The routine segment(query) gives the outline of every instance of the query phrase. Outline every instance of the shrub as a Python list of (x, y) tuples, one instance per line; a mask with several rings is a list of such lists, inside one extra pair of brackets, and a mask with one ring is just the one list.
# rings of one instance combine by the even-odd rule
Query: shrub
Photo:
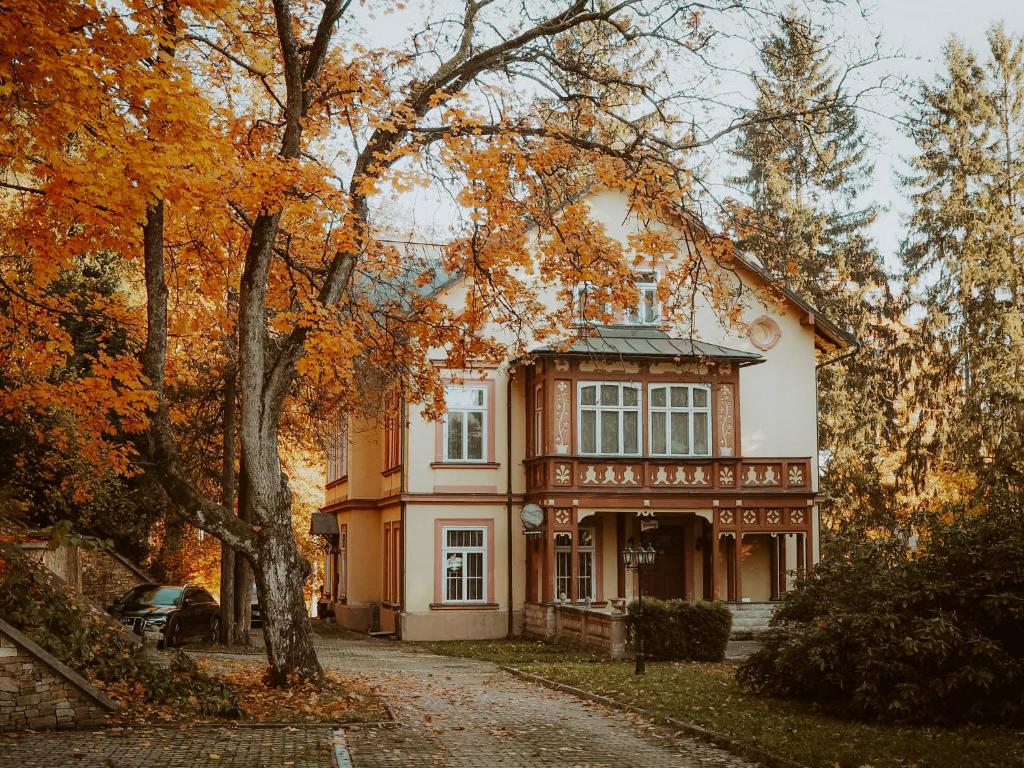
[(832, 552), (784, 598), (761, 650), (741, 666), (737, 675), (741, 685), (756, 692), (813, 701), (836, 713), (877, 720), (944, 723), (971, 722), (1024, 723), (1024, 571), (1024, 510), (1012, 498), (980, 512), (962, 509), (946, 510), (924, 522), (918, 553), (910, 554), (899, 539), (843, 538), (832, 547)]
[[(724, 605), (710, 602), (691, 603), (683, 600), (662, 600), (650, 598), (643, 602), (644, 640), (645, 654), (649, 659), (666, 660), (718, 661), (723, 659), (731, 628), (731, 613)], [(629, 628), (630, 638), (636, 648), (637, 618), (640, 606), (634, 601), (629, 606), (630, 623)]]

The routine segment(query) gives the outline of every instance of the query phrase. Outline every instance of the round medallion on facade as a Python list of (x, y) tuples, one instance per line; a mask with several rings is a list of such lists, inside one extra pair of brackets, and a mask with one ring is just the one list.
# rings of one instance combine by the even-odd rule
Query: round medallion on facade
[(776, 321), (767, 315), (763, 315), (753, 321), (748, 326), (748, 336), (752, 344), (760, 350), (765, 351), (770, 349), (775, 346), (781, 337), (781, 331)]

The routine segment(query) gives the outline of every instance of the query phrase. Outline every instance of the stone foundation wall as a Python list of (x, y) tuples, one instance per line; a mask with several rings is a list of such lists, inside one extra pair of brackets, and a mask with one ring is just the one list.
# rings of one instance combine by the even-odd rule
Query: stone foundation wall
[(145, 575), (131, 568), (114, 554), (102, 549), (87, 549), (83, 548), (78, 551), (81, 564), (81, 592), (84, 597), (99, 608), (104, 609), (132, 588), (149, 580)]
[(112, 707), (109, 702), (105, 707), (97, 697), (84, 692), (78, 684), (60, 673), (13, 639), (11, 634), (0, 627), (0, 731), (85, 728), (102, 724), (107, 713)]

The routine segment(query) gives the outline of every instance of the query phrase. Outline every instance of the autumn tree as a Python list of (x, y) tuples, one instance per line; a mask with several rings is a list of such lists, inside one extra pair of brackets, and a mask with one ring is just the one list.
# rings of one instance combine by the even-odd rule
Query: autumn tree
[(910, 435), (908, 459), (925, 497), (968, 491), (979, 482), (1019, 486), (1024, 460), (1020, 425), (1024, 416), (1024, 256), (1020, 240), (1024, 185), (1024, 43), (998, 25), (989, 31), (987, 56), (982, 59), (954, 38), (945, 46), (945, 72), (933, 82), (921, 85), (919, 102), (910, 120), (916, 148), (905, 183), (913, 204), (903, 258), (917, 310), (912, 349), (913, 376), (908, 398), (920, 415)]
[(727, 220), (740, 248), (753, 255), (778, 282), (805, 297), (830, 318), (852, 331), (862, 344), (858, 352), (819, 368), (819, 444), (827, 459), (823, 467), (823, 491), (830, 496), (834, 515), (875, 514), (886, 511), (891, 475), (884, 461), (895, 435), (890, 435), (892, 391), (900, 385), (889, 352), (899, 327), (895, 320), (900, 308), (890, 293), (882, 261), (869, 231), (877, 209), (862, 198), (873, 176), (868, 139), (859, 119), (858, 94), (851, 91), (851, 70), (833, 57), (834, 46), (824, 30), (791, 6), (780, 18), (776, 29), (761, 43), (761, 70), (751, 77), (757, 97), (732, 150), (743, 171), (731, 181), (748, 197), (729, 203)]
[[(288, 426), (310, 418), (308, 393), (321, 393), (320, 408), (351, 408), (359, 398), (358, 376), (380, 370), (401, 377), (407, 398), (441, 411), (443, 389), (426, 350), (444, 348), (453, 367), (498, 359), (565, 325), (575, 285), (590, 281), (620, 308), (636, 298), (630, 279), (633, 264), (679, 254), (678, 235), (654, 222), (675, 222), (698, 247), (692, 262), (729, 257), (729, 246), (683, 212), (694, 187), (688, 154), (735, 129), (735, 123), (697, 133), (693, 115), (715, 66), (712, 43), (734, 16), (768, 15), (771, 3), (565, 0), (557, 4), (468, 0), (456, 12), (394, 3), (357, 4), (347, 0), (168, 0), (107, 5), (93, 0), (17, 0), (0, 15), (0, 96), (5, 128), (0, 138), (0, 182), (8, 191), (0, 221), (0, 266), (14, 299), (44, 305), (30, 330), (3, 316), (24, 380), (18, 392), (43, 409), (64, 411), (94, 435), (96, 458), (149, 473), (191, 523), (217, 536), (253, 567), (273, 682), (320, 674), (302, 595), (310, 564), (297, 550), (292, 524), (292, 492), (282, 458), (295, 442)], [(117, 327), (130, 329), (132, 354), (114, 356), (100, 343), (91, 365), (103, 386), (63, 402), (41, 385), (44, 372), (62, 364), (65, 351), (52, 314), (62, 308), (47, 294), (63, 263), (107, 250), (132, 262), (116, 300), (100, 307)], [(237, 338), (239, 469), (237, 488), (239, 515), (193, 476), (182, 457), (183, 419), (170, 394), (200, 370), (224, 371), (226, 337)], [(459, 230), (436, 264), (415, 260), (381, 236), (388, 200), (416, 185), (442, 186), (455, 202)], [(648, 231), (623, 245), (594, 224), (578, 196), (593, 184), (621, 188)], [(664, 295), (703, 293), (718, 307), (735, 299), (713, 270), (694, 268), (665, 275)], [(422, 290), (436, 270), (468, 276), (467, 306), (453, 311)], [(382, 15), (396, 29), (409, 20), (417, 30), (387, 49), (361, 43)], [(536, 270), (561, 287), (566, 306), (544, 307), (532, 293)], [(486, 330), (496, 324), (518, 331), (514, 350), (501, 349)], [(132, 454), (117, 439), (140, 434)]]

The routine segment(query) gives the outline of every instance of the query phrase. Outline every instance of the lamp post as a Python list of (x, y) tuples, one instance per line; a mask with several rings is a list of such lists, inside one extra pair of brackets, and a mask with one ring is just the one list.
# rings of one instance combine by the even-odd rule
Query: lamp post
[(642, 573), (642, 568), (653, 564), (655, 556), (655, 550), (652, 545), (633, 547), (631, 540), (621, 552), (623, 564), (628, 571), (637, 571), (638, 595), (637, 628), (637, 650), (635, 656), (635, 675), (645, 674), (644, 635), (643, 606)]

